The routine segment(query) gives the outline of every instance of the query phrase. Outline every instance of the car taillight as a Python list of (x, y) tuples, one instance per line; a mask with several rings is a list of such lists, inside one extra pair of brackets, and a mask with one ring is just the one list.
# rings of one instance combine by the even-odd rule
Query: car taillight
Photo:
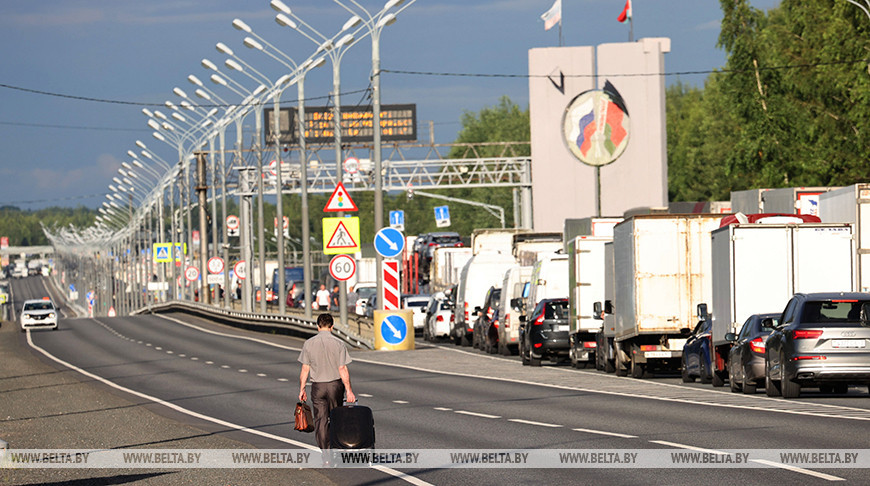
[(464, 312), (465, 320), (468, 321), (469, 317), (468, 307), (468, 303), (466, 302), (464, 302)]
[(750, 347), (752, 352), (759, 354), (764, 354), (766, 347), (764, 339), (760, 337), (750, 340)]
[(595, 348), (597, 347), (597, 343), (593, 341), (589, 342), (585, 342), (583, 343), (583, 347), (588, 349), (589, 348)]
[(510, 313), (507, 313), (505, 316), (505, 321), (504, 321), (506, 329), (510, 327)]
[(793, 361), (806, 360), (826, 360), (826, 356), (796, 356), (791, 358)]
[(542, 312), (535, 320), (533, 323), (533, 325), (540, 325), (543, 323), (545, 314)]
[(823, 330), (793, 330), (793, 339), (814, 339), (818, 338), (823, 334)]
[(493, 326), (496, 328), (500, 327), (499, 326), (499, 324), (498, 320), (494, 320), (493, 322)]
[(640, 348), (641, 351), (657, 351), (659, 350), (659, 346), (657, 345), (641, 345)]
[(492, 307), (488, 307), (486, 312), (487, 318), (491, 320), (493, 316), (494, 312), (493, 308)]
[(444, 319), (442, 315), (438, 315), (437, 317), (436, 315), (436, 322), (443, 322)]

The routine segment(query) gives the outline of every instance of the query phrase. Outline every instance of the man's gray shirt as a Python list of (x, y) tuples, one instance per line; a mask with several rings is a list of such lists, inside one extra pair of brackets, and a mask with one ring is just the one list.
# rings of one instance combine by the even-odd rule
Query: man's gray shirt
[(329, 332), (322, 331), (306, 341), (297, 361), (310, 366), (310, 378), (312, 382), (327, 382), (341, 379), (338, 370), (340, 366), (345, 366), (352, 361), (347, 351), (346, 344)]

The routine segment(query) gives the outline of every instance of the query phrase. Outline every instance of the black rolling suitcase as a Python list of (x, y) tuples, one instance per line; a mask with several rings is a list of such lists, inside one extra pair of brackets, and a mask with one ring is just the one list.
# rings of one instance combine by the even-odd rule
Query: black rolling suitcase
[(331, 447), (335, 449), (370, 449), (375, 447), (375, 430), (372, 410), (368, 407), (356, 404), (349, 404), (344, 406), (333, 409), (330, 414), (329, 421), (329, 431)]

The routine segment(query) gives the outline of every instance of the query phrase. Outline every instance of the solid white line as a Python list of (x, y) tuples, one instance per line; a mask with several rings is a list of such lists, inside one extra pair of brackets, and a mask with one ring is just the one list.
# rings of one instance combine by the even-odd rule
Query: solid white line
[(539, 422), (520, 419), (508, 419), (508, 421), (512, 422), (525, 424), (545, 427), (556, 428), (563, 427), (563, 425)]
[(638, 436), (631, 435), (611, 432), (589, 429), (579, 428), (575, 428), (571, 430), (586, 433), (604, 435), (625, 438), (637, 438)]
[(498, 416), (480, 413), (460, 410), (458, 410), (454, 412), (454, 413), (467, 415), (491, 419), (498, 419), (502, 416)]
[[(271, 439), (298, 447), (315, 451), (319, 451), (319, 447), (269, 433), (239, 425), (187, 409), (155, 397), (122, 386), (100, 376), (96, 375), (54, 356), (34, 343), (28, 331), (27, 336), (28, 344), (48, 358), (81, 374), (111, 387), (141, 398), (167, 407), (178, 412), (225, 427)], [(373, 466), (373, 468), (417, 486), (435, 486), (430, 483), (400, 471), (383, 466)]]
[[(830, 481), (841, 481), (846, 480), (843, 478), (815, 471), (794, 466), (761, 459), (751, 459), (751, 461), (757, 463), (788, 470), (794, 472), (811, 476)], [(667, 441), (652, 440), (648, 442), (679, 448), (721, 455), (725, 455), (729, 453), (676, 443)]]

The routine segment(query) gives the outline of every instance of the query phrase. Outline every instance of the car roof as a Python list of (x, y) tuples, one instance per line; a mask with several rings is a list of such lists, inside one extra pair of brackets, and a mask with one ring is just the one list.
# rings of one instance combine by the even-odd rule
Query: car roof
[(870, 300), (870, 293), (856, 292), (818, 292), (814, 293), (799, 293), (794, 295), (800, 296), (808, 300), (826, 300), (847, 299)]

